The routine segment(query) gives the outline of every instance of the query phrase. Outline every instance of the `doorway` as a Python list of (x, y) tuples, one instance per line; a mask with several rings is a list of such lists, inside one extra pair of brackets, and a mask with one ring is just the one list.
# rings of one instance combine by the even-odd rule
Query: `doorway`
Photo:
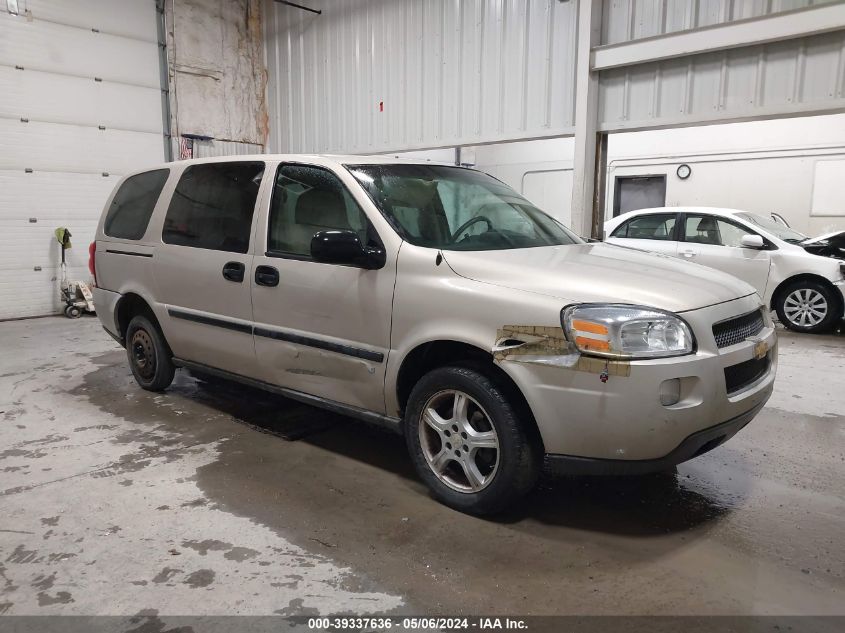
[(646, 176), (624, 176), (616, 177), (615, 181), (613, 211), (613, 217), (631, 211), (646, 208), (665, 207), (666, 187), (666, 175), (648, 175)]

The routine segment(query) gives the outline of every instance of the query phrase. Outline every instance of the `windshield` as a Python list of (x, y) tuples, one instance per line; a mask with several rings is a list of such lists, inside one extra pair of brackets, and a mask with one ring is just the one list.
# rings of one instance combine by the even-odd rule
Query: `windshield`
[(804, 241), (808, 237), (773, 220), (765, 218), (756, 214), (748, 212), (736, 213), (737, 216), (762, 228), (784, 241), (796, 244)]
[(404, 239), (416, 245), (447, 250), (500, 250), (581, 243), (580, 239), (558, 222), (540, 210), (503, 183), (485, 174), (464, 168), (432, 165), (391, 165), (348, 165), (349, 170)]

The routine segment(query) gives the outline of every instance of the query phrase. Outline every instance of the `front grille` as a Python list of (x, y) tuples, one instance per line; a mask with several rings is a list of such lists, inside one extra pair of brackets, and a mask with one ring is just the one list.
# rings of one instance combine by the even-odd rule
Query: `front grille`
[(722, 348), (742, 342), (749, 337), (757, 334), (764, 329), (764, 323), (762, 311), (758, 309), (750, 313), (714, 324), (712, 329), (716, 342), (718, 348)]
[(727, 393), (730, 395), (737, 392), (754, 383), (766, 374), (769, 368), (770, 362), (769, 354), (759, 359), (753, 359), (728, 367), (724, 368), (724, 373)]

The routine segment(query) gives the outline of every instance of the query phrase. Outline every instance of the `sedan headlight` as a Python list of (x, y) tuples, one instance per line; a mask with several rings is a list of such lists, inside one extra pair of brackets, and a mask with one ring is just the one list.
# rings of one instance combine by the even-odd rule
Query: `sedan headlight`
[(582, 353), (611, 358), (653, 358), (683, 355), (694, 352), (695, 342), (689, 326), (680, 318), (670, 313), (646, 307), (618, 304), (578, 304), (565, 307), (561, 313), (562, 325), (569, 341), (573, 343)]

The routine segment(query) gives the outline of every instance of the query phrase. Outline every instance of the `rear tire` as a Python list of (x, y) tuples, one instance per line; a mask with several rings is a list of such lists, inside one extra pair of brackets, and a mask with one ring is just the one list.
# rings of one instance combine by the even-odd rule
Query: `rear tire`
[(775, 306), (780, 322), (789, 329), (800, 332), (813, 333), (819, 333), (829, 331), (842, 316), (842, 310), (839, 302), (832, 289), (821, 283), (810, 280), (794, 282), (779, 293)]
[(67, 305), (64, 310), (64, 314), (67, 318), (74, 319), (81, 317), (82, 313), (81, 309), (76, 306), (72, 305)]
[(408, 402), (404, 424), (406, 443), (417, 472), (437, 500), (459, 511), (481, 515), (499, 512), (529, 492), (537, 481), (541, 464), (541, 450), (526, 426), (532, 421), (520, 419), (518, 407), (508, 400), (505, 392), (483, 373), (466, 367), (449, 366), (436, 369), (423, 376), (413, 389)]
[(150, 391), (161, 391), (167, 388), (173, 381), (175, 371), (168, 345), (158, 327), (152, 323), (148, 317), (139, 315), (132, 318), (127, 329), (126, 338), (126, 349), (131, 370), (136, 380), (141, 387)]

